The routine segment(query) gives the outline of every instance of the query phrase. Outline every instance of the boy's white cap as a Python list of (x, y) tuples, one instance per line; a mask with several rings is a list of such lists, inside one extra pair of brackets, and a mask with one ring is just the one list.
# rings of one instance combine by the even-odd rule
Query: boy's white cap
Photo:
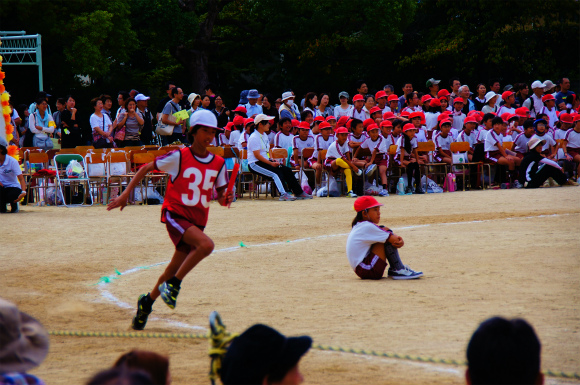
[(190, 127), (194, 127), (196, 125), (200, 125), (211, 128), (214, 128), (218, 130), (224, 130), (217, 126), (217, 119), (211, 111), (207, 110), (201, 110), (192, 114), (190, 118)]
[(541, 81), (537, 80), (535, 81), (531, 84), (531, 88), (533, 89), (540, 88), (544, 88), (544, 84)]
[(269, 121), (275, 118), (274, 116), (268, 116), (264, 114), (258, 114), (254, 119), (254, 124), (257, 125), (262, 121), (264, 120)]
[(490, 91), (486, 93), (485, 97), (485, 101), (486, 103), (490, 101), (493, 97), (497, 96), (496, 92)]
[(528, 146), (529, 150), (531, 150), (535, 148), (537, 146), (541, 144), (543, 146), (546, 142), (546, 140), (542, 140), (542, 139), (538, 137), (534, 137), (528, 142)]

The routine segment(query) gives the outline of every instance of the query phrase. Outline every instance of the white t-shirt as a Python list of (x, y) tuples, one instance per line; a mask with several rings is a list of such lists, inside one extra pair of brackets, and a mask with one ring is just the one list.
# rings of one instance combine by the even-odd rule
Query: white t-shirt
[(559, 119), (557, 115), (557, 111), (556, 107), (553, 107), (552, 110), (548, 109), (547, 107), (543, 107), (541, 111), (541, 113), (548, 115), (549, 119), (549, 120), (548, 124), (550, 128), (554, 128), (556, 123), (560, 120)]
[[(397, 139), (396, 143), (397, 147), (396, 156), (397, 159), (400, 159), (401, 152), (401, 148), (404, 147), (404, 134), (401, 134)], [(413, 139), (411, 139), (411, 144), (412, 150), (418, 147), (418, 142), (416, 137), (413, 137)], [(406, 157), (412, 154), (406, 153)]]
[(487, 130), (484, 128), (480, 130), (477, 135), (476, 140), (477, 143), (484, 143), (489, 132), (493, 129)]
[[(103, 132), (108, 132), (109, 128), (109, 126), (113, 124), (112, 123), (108, 115), (105, 113), (101, 114), (104, 116), (102, 118), (97, 116), (93, 113), (90, 118), (90, 124), (92, 129), (93, 135), (95, 132), (95, 128), (100, 128)], [(107, 139), (107, 142), (109, 142), (109, 139)]]
[(275, 148), (276, 147), (287, 149), (292, 147), (293, 145), (293, 141), (294, 135), (290, 134), (286, 135), (282, 132), (278, 132), (275, 137), (274, 144)]
[[(41, 138), (45, 138), (49, 136), (47, 134), (53, 133), (55, 131), (55, 127), (45, 127), (43, 125), (41, 130), (36, 129), (36, 125), (41, 126), (40, 119), (37, 123), (37, 113), (39, 118), (40, 118), (40, 112), (30, 113), (28, 124), (31, 131), (36, 137)], [(54, 122), (52, 115), (46, 109), (45, 115), (48, 119), (48, 123)]]
[[(247, 142), (249, 138), (250, 135), (246, 132), (245, 131), (240, 134), (237, 144), (237, 148), (241, 151), (245, 148), (247, 148)], [(243, 144), (245, 141), (246, 145), (244, 146)]]
[(580, 133), (579, 133), (575, 131), (571, 127), (566, 133), (565, 139), (568, 143), (567, 142), (567, 147), (574, 148), (580, 148)]
[(466, 115), (462, 113), (458, 115), (453, 115), (453, 118), (452, 127), (459, 131), (463, 129), (463, 123), (466, 117)]
[(248, 140), (247, 145), (248, 154), (247, 156), (249, 165), (258, 161), (258, 160), (253, 152), (259, 150), (261, 155), (265, 158), (269, 158), (268, 154), (269, 146), (269, 139), (267, 133), (261, 134), (257, 131), (254, 131), (250, 136)]
[(473, 131), (468, 135), (465, 131), (461, 131), (461, 132), (458, 136), (455, 141), (458, 142), (467, 142), (470, 144), (470, 148), (473, 149), (475, 144), (476, 144), (476, 135)]
[(314, 148), (314, 136), (310, 134), (309, 134), (306, 140), (302, 140), (299, 135), (296, 135), (293, 139), (293, 143), (292, 148), (294, 149), (298, 149), (299, 151), (299, 156), (301, 156), (303, 149), (308, 148)]
[(352, 105), (348, 105), (347, 109), (344, 109), (339, 105), (334, 108), (334, 116), (335, 116), (337, 120), (341, 117), (344, 116), (350, 117), (352, 113), (353, 106)]
[(539, 135), (535, 134), (534, 135), (532, 138), (536, 137), (542, 140), (544, 140), (547, 142), (543, 145), (542, 150), (543, 151), (549, 150), (550, 146), (556, 146), (556, 143), (553, 137), (550, 133), (546, 133), (542, 136), (537, 136)]
[(5, 187), (9, 187), (22, 188), (18, 180), (18, 175), (22, 174), (18, 161), (11, 156), (5, 155), (5, 160), (1, 166), (0, 164), (0, 183)]
[[(229, 138), (227, 138), (225, 133), (220, 133), (218, 137), (219, 139), (219, 145), (221, 146), (225, 145), (229, 145), (230, 143)], [(231, 135), (230, 133), (230, 137), (231, 139)]]
[(500, 106), (497, 112), (497, 116), (500, 116), (500, 117), (505, 113), (515, 114), (515, 108), (509, 108), (504, 105), (505, 106)]
[(355, 137), (353, 133), (349, 133), (348, 136), (348, 142), (363, 143), (367, 138), (367, 137), (363, 131), (363, 134), (357, 138), (358, 137)]
[(486, 136), (484, 143), (484, 151), (487, 152), (494, 151), (498, 151), (503, 142), (503, 138), (501, 134), (496, 134), (494, 130), (492, 129), (493, 130), (489, 130)]
[(442, 136), (441, 132), (438, 132), (434, 137), (433, 141), (434, 141), (436, 149), (436, 153), (439, 148), (443, 150), (450, 150), (450, 145), (454, 140), (451, 134), (450, 133), (445, 137)]
[(348, 141), (344, 141), (346, 142), (341, 146), (337, 140), (332, 143), (332, 145), (328, 148), (326, 158), (331, 158), (336, 159), (341, 158), (351, 151), (351, 149), (348, 145)]
[(346, 250), (347, 257), (352, 269), (355, 270), (358, 265), (364, 260), (373, 244), (378, 243), (385, 243), (392, 233), (386, 231), (374, 224), (368, 221), (364, 221), (356, 224), (352, 229), (347, 239)]
[(438, 116), (442, 113), (438, 112), (434, 113), (428, 111), (425, 115), (426, 125), (426, 129), (430, 131), (437, 125), (437, 120)]
[(349, 117), (363, 121), (368, 118), (367, 117), (364, 107), (363, 108), (359, 113), (355, 108), (352, 109)]
[(368, 148), (371, 153), (373, 152), (375, 148), (377, 148), (377, 152), (381, 153), (381, 145), (383, 141), (385, 141), (383, 137), (379, 135), (379, 136), (376, 141), (374, 141), (369, 137), (359, 146), (362, 148), (366, 148), (367, 150)]
[(230, 145), (237, 147), (238, 145), (238, 141), (240, 137), (241, 133), (239, 130), (232, 130), (229, 140)]
[(517, 135), (514, 141), (515, 147), (515, 152), (524, 154), (528, 152), (528, 143), (531, 138), (532, 137), (529, 138), (524, 135), (524, 133), (522, 133)]
[(315, 139), (314, 152), (312, 156), (314, 159), (318, 159), (318, 155), (319, 151), (323, 150), (327, 150), (330, 146), (335, 140), (335, 136), (330, 134), (327, 140), (325, 140), (322, 135), (323, 134), (319, 134), (315, 136)]

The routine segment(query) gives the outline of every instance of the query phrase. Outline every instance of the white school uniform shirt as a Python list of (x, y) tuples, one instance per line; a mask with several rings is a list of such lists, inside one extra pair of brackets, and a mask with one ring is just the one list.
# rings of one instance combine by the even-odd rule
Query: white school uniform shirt
[(363, 143), (367, 138), (366, 132), (363, 132), (360, 137), (355, 137), (353, 133), (349, 133), (347, 142)]
[(453, 120), (452, 124), (452, 128), (456, 129), (458, 133), (463, 127), (463, 123), (466, 117), (466, 115), (461, 112), (457, 113), (455, 110), (452, 114)]
[(401, 110), (401, 113), (405, 111), (408, 111), (410, 113), (422, 111), (422, 107), (421, 106), (417, 106), (413, 107), (407, 106)]
[[(219, 139), (219, 145), (221, 146), (225, 145), (229, 145), (230, 143), (229, 139), (226, 137), (225, 133), (220, 133), (218, 137)], [(231, 132), (230, 134), (230, 139), (231, 137)]]
[(266, 133), (261, 134), (256, 130), (249, 136), (247, 144), (247, 153), (248, 165), (257, 162), (258, 160), (253, 152), (259, 150), (261, 155), (265, 158), (269, 158), (268, 154), (269, 148), (269, 139)]
[(550, 146), (555, 146), (556, 144), (555, 140), (554, 140), (553, 136), (548, 133), (546, 133), (542, 136), (537, 136), (539, 135), (535, 134), (534, 135), (532, 138), (536, 137), (546, 141), (542, 148), (542, 151), (544, 151), (548, 150)]
[(348, 152), (351, 152), (351, 148), (348, 145), (348, 141), (347, 141), (342, 145), (341, 146), (337, 140), (335, 140), (330, 146), (327, 151), (326, 158), (327, 159), (331, 158), (332, 159), (336, 159), (345, 157)]
[(282, 132), (281, 131), (276, 134), (274, 141), (274, 146), (278, 148), (283, 148), (287, 149), (293, 147), (293, 141), (294, 135), (290, 134), (286, 135)]
[(437, 124), (437, 120), (438, 116), (442, 113), (438, 112), (434, 113), (428, 111), (425, 115), (426, 124), (426, 128), (428, 131), (432, 131), (435, 126), (436, 128)]
[(549, 119), (549, 120), (548, 124), (550, 128), (554, 128), (556, 123), (557, 121), (558, 123), (559, 119), (557, 115), (557, 111), (556, 107), (553, 107), (552, 110), (551, 110), (544, 106), (541, 111), (541, 113), (548, 115)]
[[(247, 142), (249, 138), (250, 135), (244, 131), (243, 133), (242, 131), (238, 140), (237, 147), (240, 151), (247, 147)], [(246, 142), (246, 147), (243, 146), (243, 143)]]
[(4, 162), (0, 166), (0, 183), (5, 187), (21, 188), (18, 176), (22, 174), (18, 161), (14, 158), (12, 156), (6, 155)]
[(458, 136), (455, 140), (457, 142), (468, 142), (470, 146), (472, 150), (477, 142), (476, 136), (478, 135), (473, 132), (473, 131), (468, 134), (463, 130)]
[(522, 134), (518, 134), (514, 140), (515, 148), (515, 152), (524, 154), (528, 152), (528, 143), (531, 138), (532, 137), (529, 138), (524, 135), (524, 133), (520, 133)]
[(277, 132), (270, 130), (267, 135), (268, 135), (270, 145), (273, 146), (273, 145)]
[[(557, 129), (556, 131), (555, 129), (554, 136), (553, 134), (555, 140), (565, 139), (568, 130)], [(567, 157), (565, 157), (563, 149), (559, 148), (557, 152), (557, 159), (564, 159)]]
[(353, 108), (349, 117), (363, 121), (367, 119), (365, 109), (364, 110), (364, 106), (359, 113), (353, 106)]
[(392, 233), (386, 231), (369, 221), (364, 221), (356, 224), (352, 229), (347, 239), (346, 248), (347, 257), (352, 269), (355, 270), (358, 265), (364, 260), (373, 244), (378, 243), (385, 243)]
[(450, 145), (454, 140), (454, 139), (450, 133), (446, 136), (448, 137), (443, 137), (441, 132), (438, 132), (434, 137), (433, 139), (436, 149), (435, 153), (440, 148), (443, 150), (450, 150)]
[(388, 135), (387, 137), (383, 137), (383, 141), (380, 144), (378, 151), (383, 154), (388, 155), (389, 153), (389, 149), (391, 145), (395, 144), (396, 141), (392, 135)]
[(232, 130), (229, 141), (230, 145), (237, 147), (238, 145), (238, 141), (240, 137), (241, 133), (239, 130)]
[(307, 140), (302, 140), (299, 135), (297, 135), (293, 138), (293, 142), (292, 146), (293, 150), (298, 148), (299, 152), (299, 156), (301, 156), (303, 149), (308, 148), (314, 148), (314, 136), (310, 133), (306, 139)]
[(326, 141), (323, 137), (321, 133), (315, 136), (314, 152), (312, 156), (314, 159), (318, 159), (318, 155), (319, 151), (323, 150), (327, 150), (330, 146), (335, 140), (335, 136), (331, 134), (327, 140)]
[(493, 131), (491, 130), (493, 129), (487, 130), (484, 128), (482, 128), (478, 133), (476, 138), (476, 142), (479, 143), (485, 143), (486, 138), (489, 131)]
[[(397, 145), (396, 158), (400, 158), (401, 150), (404, 144), (403, 140), (404, 136), (404, 134), (401, 134), (397, 140), (396, 145)], [(418, 147), (418, 142), (416, 137), (415, 136), (412, 140), (411, 138), (411, 144), (412, 150)], [(405, 155), (409, 155), (411, 154), (407, 154)]]
[(363, 121), (370, 118), (370, 111), (365, 107), (367, 106), (363, 106), (363, 109), (362, 110), (365, 114), (365, 119), (364, 117)]
[(415, 138), (416, 138), (418, 142), (427, 142), (428, 140), (427, 138), (425, 126), (421, 126), (417, 131)]
[(509, 108), (504, 105), (502, 107), (501, 105), (497, 111), (497, 116), (500, 116), (504, 114), (505, 113), (515, 114), (515, 108), (511, 107), (512, 108)]
[(579, 133), (575, 131), (571, 127), (566, 133), (565, 139), (568, 143), (567, 142), (567, 147), (579, 149), (577, 148), (580, 148), (580, 133)]
[(490, 130), (489, 130), (486, 136), (484, 144), (484, 151), (487, 152), (498, 151), (500, 146), (503, 144), (503, 138), (501, 134), (496, 134), (494, 130), (492, 129)]
[(360, 146), (361, 148), (365, 148), (369, 150), (372, 153), (376, 147), (379, 154), (381, 151), (381, 145), (384, 140), (384, 139), (380, 134), (376, 141), (373, 141), (369, 136)]
[(332, 116), (335, 116), (337, 120), (342, 116), (351, 117), (352, 111), (354, 107), (352, 105), (348, 105), (347, 109), (343, 109), (340, 104), (334, 108), (334, 115)]

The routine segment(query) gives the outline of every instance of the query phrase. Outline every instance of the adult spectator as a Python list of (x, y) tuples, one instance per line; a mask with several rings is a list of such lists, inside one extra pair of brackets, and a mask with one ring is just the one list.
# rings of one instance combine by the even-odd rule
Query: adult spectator
[(144, 123), (143, 115), (137, 110), (137, 104), (134, 98), (130, 98), (125, 101), (126, 112), (121, 113), (118, 118), (119, 126), (125, 126), (125, 135), (122, 143), (122, 147), (133, 146), (142, 146), (143, 144), (140, 138), (140, 133)]
[(113, 368), (111, 369), (103, 370), (94, 375), (87, 383), (87, 385), (160, 385), (154, 382), (146, 372), (137, 370), (129, 370), (125, 368)]
[(274, 122), (271, 127), (276, 127), (278, 124), (279, 118), (279, 114), (277, 109), (274, 104), (275, 99), (273, 95), (269, 93), (263, 96), (262, 101), (262, 109), (264, 114), (268, 116), (273, 116), (274, 118)]
[(129, 96), (134, 99), (137, 94), (139, 94), (139, 91), (135, 89), (131, 89), (129, 92)]
[(103, 101), (99, 98), (95, 98), (91, 100), (91, 105), (94, 109), (94, 113), (90, 116), (90, 125), (92, 130), (93, 144), (95, 148), (113, 148), (113, 125), (109, 116), (105, 113), (103, 113)]
[(542, 99), (543, 93), (544, 95), (544, 90), (543, 83), (537, 80), (532, 83), (531, 87), (533, 92), (531, 96), (524, 101), (523, 106), (529, 109), (531, 118), (535, 118), (537, 114), (541, 112), (541, 111), (544, 106)]
[(430, 78), (426, 83), (426, 87), (428, 88), (428, 94), (433, 98), (437, 98), (437, 94), (439, 90), (439, 86), (440, 80), (435, 80), (434, 78)]
[(0, 385), (18, 385), (22, 384), (33, 385), (44, 385), (44, 381), (33, 375), (26, 373), (30, 370), (40, 365), (46, 357), (49, 350), (49, 336), (41, 323), (29, 315), (21, 311), (12, 303), (0, 298)]
[(210, 110), (211, 98), (208, 96), (210, 95), (201, 95), (200, 99), (201, 99), (200, 109), (201, 108), (205, 110)]
[(261, 113), (262, 113), (262, 107), (257, 104), (257, 101), (260, 96), (259, 92), (255, 89), (252, 89), (248, 91), (248, 95), (247, 96), (248, 102), (245, 106), (247, 111), (247, 114), (248, 118), (253, 118), (257, 115)]
[(466, 371), (466, 381), (468, 385), (492, 384), (527, 384), (532, 385), (543, 384), (544, 377), (540, 370), (541, 356), (541, 344), (532, 326), (522, 319), (509, 320), (499, 317), (494, 317), (482, 322), (472, 336), (467, 347), (467, 354), (468, 367)]
[(72, 95), (67, 95), (66, 100), (66, 107), (61, 114), (61, 148), (74, 148), (83, 145), (82, 134), (76, 119), (77, 115), (77, 109), (75, 108), (76, 102)]
[(125, 106), (126, 102), (130, 97), (129, 93), (125, 91), (120, 91), (117, 96), (117, 100), (119, 107), (115, 115), (115, 119), (118, 119), (119, 115), (123, 112), (126, 112)]
[(401, 97), (399, 97), (398, 102), (398, 111), (402, 111), (405, 108), (406, 104), (406, 95), (413, 93), (413, 87), (411, 83), (405, 83), (402, 88), (403, 93)]
[[(230, 114), (230, 110), (224, 106), (223, 98), (220, 94), (214, 96), (214, 108), (212, 111), (216, 117), (218, 123), (218, 127), (223, 128), (226, 126), (229, 121)], [(267, 114), (270, 115), (272, 114)]]
[(501, 90), (500, 81), (497, 79), (492, 79), (490, 82), (490, 90), (494, 92), (498, 95), (498, 98), (496, 102), (497, 107), (499, 107), (503, 101), (501, 97)]
[(35, 112), (29, 116), (29, 129), (34, 134), (33, 141), (33, 146), (40, 148), (46, 151), (53, 148), (53, 143), (50, 136), (55, 130), (56, 127), (52, 116), (48, 110), (48, 104), (45, 98), (37, 98)]
[(459, 78), (455, 77), (450, 79), (449, 83), (451, 91), (451, 92), (449, 96), (449, 105), (453, 106), (453, 100), (457, 97), (459, 97), (459, 88), (461, 85)]
[(57, 137), (62, 138), (61, 134), (62, 128), (62, 121), (61, 117), (62, 111), (66, 110), (66, 102), (65, 98), (58, 98), (56, 102), (56, 111), (52, 114), (55, 124), (56, 128), (54, 133), (55, 137)]
[(305, 97), (304, 107), (303, 112), (308, 111), (312, 113), (313, 117), (315, 117), (319, 116), (319, 111), (317, 111), (318, 100), (318, 96), (313, 92), (308, 92)]
[(514, 106), (518, 108), (522, 107), (524, 102), (528, 97), (529, 93), (529, 88), (527, 84), (525, 83), (518, 83), (514, 84), (514, 90), (513, 90), (516, 94)]
[(148, 100), (151, 98), (142, 94), (136, 94), (135, 100), (137, 104), (137, 108), (143, 119), (143, 124), (140, 137), (143, 144), (147, 145), (152, 143), (153, 137), (152, 114), (148, 107)]
[(498, 108), (497, 104), (498, 96), (500, 96), (495, 93), (496, 92), (490, 91), (486, 93), (485, 98), (485, 104), (483, 108), (482, 107), (482, 111), (484, 114), (491, 113), (496, 113)]
[(121, 369), (138, 370), (145, 372), (150, 376), (154, 384), (161, 385), (170, 385), (172, 380), (169, 368), (169, 359), (166, 357), (151, 351), (133, 350), (124, 354), (118, 358), (113, 367)]
[(178, 87), (171, 88), (171, 94), (172, 98), (165, 106), (162, 111), (161, 119), (162, 123), (169, 125), (173, 127), (173, 131), (172, 135), (162, 136), (163, 145), (167, 145), (173, 143), (176, 141), (184, 142), (183, 129), (184, 125), (174, 119), (170, 119), (170, 115), (180, 111), (181, 109), (180, 103), (183, 98), (183, 93), (182, 89)]
[(201, 110), (201, 96), (195, 93), (190, 93), (187, 98), (190, 105), (189, 114), (190, 116), (194, 113), (200, 110)]
[(555, 84), (550, 80), (546, 80), (543, 84), (544, 88), (544, 94), (555, 94), (557, 85)]
[(221, 379), (224, 385), (243, 384), (301, 384), (304, 380), (299, 368), (299, 362), (302, 357), (311, 348), (312, 340), (309, 336), (293, 337), (286, 337), (272, 328), (262, 324), (258, 324), (251, 327), (238, 337), (234, 339), (227, 352), (223, 361), (221, 372)]
[[(0, 135), (0, 213), (7, 213), (7, 205), (10, 204), (12, 213), (18, 212), (18, 201), (26, 196), (26, 184), (17, 160), (12, 157), (7, 155), (8, 142)], [(2, 342), (2, 332), (0, 329), (0, 342)], [(1, 355), (0, 353), (0, 364), (1, 362)], [(0, 343), (0, 351), (2, 346)]]
[(13, 138), (11, 141), (14, 145), (19, 146), (20, 138), (18, 127), (22, 122), (22, 120), (16, 109), (13, 105), (11, 101), (9, 101), (9, 108), (10, 106), (12, 112), (10, 116), (11, 122), (13, 128), (12, 135), (13, 133)]
[(390, 84), (388, 84), (383, 87), (383, 92), (384, 90), (387, 96), (387, 97), (393, 94), (394, 94), (394, 87)]
[(240, 94), (240, 97), (239, 101), (238, 106), (243, 106), (245, 109), (246, 104), (248, 104), (248, 96), (249, 90), (242, 90)]
[(31, 132), (28, 127), (29, 116), (29, 112), (27, 104), (19, 104), (16, 109), (18, 114), (20, 118), (20, 122), (17, 127), (18, 127), (20, 138), (19, 147), (33, 147), (33, 136)]
[(210, 98), (210, 103), (209, 108), (210, 110), (214, 110), (216, 108), (215, 101), (217, 97), (216, 93), (212, 90), (216, 88), (213, 84), (209, 83), (204, 87), (204, 94), (209, 96)]
[[(312, 199), (311, 195), (307, 194), (303, 191), (293, 173), (292, 169), (275, 161), (271, 160), (270, 151), (270, 142), (267, 134), (270, 128), (269, 120), (273, 119), (273, 117), (260, 114), (254, 118), (254, 126), (250, 130), (251, 134), (247, 142), (248, 166), (251, 172), (273, 180), (280, 194), (279, 201), (293, 201), (297, 199)], [(289, 190), (293, 192), (294, 196), (290, 195)]]
[(165, 85), (164, 89), (167, 94), (167, 96), (160, 100), (155, 110), (155, 116), (157, 121), (160, 121), (162, 112), (167, 103), (172, 99), (171, 94), (171, 89), (175, 87), (175, 82), (173, 81), (169, 81), (165, 83)]
[(469, 86), (465, 85), (463, 85), (458, 89), (459, 95), (459, 96), (463, 98), (464, 102), (464, 106), (462, 110), (462, 111), (466, 116), (469, 112), (470, 111), (475, 110), (475, 105), (473, 101), (470, 97), (471, 97)]
[(322, 116), (325, 118), (332, 115), (333, 113), (333, 108), (329, 106), (330, 102), (329, 94), (325, 93), (321, 93), (318, 97), (319, 101), (319, 104), (316, 110), (318, 111), (318, 116)]
[(564, 110), (568, 108), (572, 108), (572, 104), (571, 99), (569, 101), (568, 98), (570, 95), (574, 95), (574, 92), (570, 91), (570, 82), (569, 78), (562, 78), (557, 81), (560, 87), (560, 91), (555, 95), (556, 101), (556, 105), (559, 110)]
[[(36, 101), (40, 98), (44, 99), (47, 103), (48, 107), (47, 106), (48, 113), (52, 115), (51, 108), (50, 110), (49, 100), (52, 95), (51, 95), (44, 91), (40, 91), (36, 97)], [(28, 108), (31, 115), (32, 114), (36, 111), (36, 102), (32, 102)]]
[(300, 120), (300, 116), (296, 112), (293, 107), (295, 98), (291, 91), (287, 91), (282, 94), (282, 104), (279, 108), (278, 112), (281, 119), (285, 117), (291, 119)]
[(103, 107), (102, 112), (108, 115), (111, 121), (113, 121), (112, 113), (111, 108), (112, 110), (113, 101), (111, 96), (106, 94), (103, 94), (99, 97), (103, 103)]
[(482, 83), (479, 83), (476, 89), (477, 95), (473, 100), (474, 106), (476, 111), (481, 111), (485, 103), (486, 86)]
[(334, 108), (334, 112), (333, 116), (334, 116), (338, 119), (339, 119), (343, 116), (351, 117), (352, 113), (353, 106), (348, 103), (349, 99), (349, 95), (347, 92), (343, 91), (341, 92), (340, 92), (338, 96), (339, 96), (340, 105), (339, 105)]
[(367, 94), (369, 90), (367, 85), (365, 81), (363, 80), (358, 80), (356, 84), (357, 93), (362, 95), (366, 95)]

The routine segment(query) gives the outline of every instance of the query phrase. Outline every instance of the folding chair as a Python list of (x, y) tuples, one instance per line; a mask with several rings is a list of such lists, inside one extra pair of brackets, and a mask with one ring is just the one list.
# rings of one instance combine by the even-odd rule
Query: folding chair
[[(482, 182), (482, 186), (484, 182), (483, 175), (483, 166), (486, 165), (482, 162), (471, 162), (467, 161), (462, 163), (453, 163), (452, 168), (452, 172), (456, 175), (461, 175), (463, 182), (463, 191), (465, 191), (466, 181), (466, 175), (471, 173), (466, 173), (466, 169), (470, 171), (472, 166), (477, 166), (477, 172), (479, 173), (481, 168)], [(452, 142), (450, 145), (450, 150), (452, 153), (466, 153), (470, 150), (470, 146), (469, 142)], [(469, 179), (470, 187), (474, 187), (472, 185), (471, 176)], [(489, 168), (490, 164), (487, 164), (488, 168)]]
[[(92, 206), (93, 202), (92, 198), (90, 194), (91, 202), (87, 205), (87, 193), (90, 189), (89, 184), (89, 180), (87, 172), (87, 167), (83, 157), (79, 154), (63, 154), (57, 153), (54, 158), (56, 169), (55, 203), (58, 205), (57, 197), (59, 192), (62, 199), (63, 205), (67, 207), (71, 206)], [(66, 173), (66, 169), (69, 163), (74, 160), (81, 164), (83, 169), (79, 177), (68, 177)], [(72, 204), (73, 196), (78, 196), (81, 186), (83, 196), (82, 203)], [(67, 185), (69, 188), (69, 197), (70, 199), (68, 205), (65, 197), (66, 189)]]
[(217, 155), (223, 158), (224, 154), (224, 149), (223, 147), (215, 146), (210, 146), (206, 148), (208, 151), (215, 155)]
[[(333, 172), (330, 167), (323, 167), (323, 171), (326, 175), (327, 183), (326, 182), (327, 192), (327, 197), (331, 196), (330, 195), (330, 179), (332, 176), (335, 180), (339, 189), (339, 194), (342, 195), (344, 194), (344, 189), (343, 187), (345, 183), (343, 169), (339, 167), (337, 171)], [(324, 150), (324, 159), (326, 159), (327, 150)]]
[(138, 150), (142, 150), (143, 148), (143, 146), (127, 146), (119, 149), (122, 150), (128, 153), (132, 151)]
[[(252, 172), (243, 170), (243, 164), (245, 159), (247, 162), (247, 150), (240, 150), (239, 153), (238, 160), (241, 166), (239, 174), (238, 187), (239, 197), (242, 198), (244, 190), (243, 189), (244, 185), (248, 187), (248, 191), (251, 199), (252, 195), (252, 186), (254, 178), (254, 174)], [(247, 177), (251, 177), (248, 181)], [(238, 150), (236, 149), (234, 153)]]
[(80, 152), (75, 148), (62, 148), (58, 150), (57, 154), (76, 154), (80, 155)]
[(395, 176), (393, 172), (393, 171), (397, 170), (398, 172), (397, 178), (398, 178), (402, 177), (403, 171), (405, 168), (401, 166), (398, 165), (395, 161), (398, 146), (395, 144), (393, 144), (389, 146), (388, 154), (389, 152), (390, 165), (389, 163), (390, 176)]
[(88, 152), (85, 156), (85, 161), (87, 165), (87, 173), (88, 173), (91, 196), (98, 202), (104, 203), (104, 198), (103, 193), (107, 183), (105, 156), (105, 153), (96, 153)]
[(90, 145), (92, 146), (76, 146), (75, 149), (82, 155), (86, 154), (89, 150), (93, 150), (95, 149), (94, 146)]
[(103, 204), (108, 204), (111, 196), (111, 188), (118, 188), (119, 192), (117, 193), (120, 195), (123, 189), (134, 175), (128, 174), (128, 162), (127, 155), (124, 151), (118, 152), (112, 151), (106, 155), (105, 159), (106, 161), (106, 174), (107, 178), (106, 193), (106, 200)]
[(19, 158), (22, 163), (23, 161), (25, 152), (28, 151), (35, 152), (39, 152), (37, 151), (32, 151), (34, 150), (38, 150), (42, 151), (43, 150), (38, 147), (23, 147), (19, 148)]
[[(131, 162), (133, 168), (134, 166), (134, 170), (137, 171), (143, 166), (154, 161), (156, 156), (150, 152), (142, 152), (136, 153), (131, 151), (133, 158)], [(140, 184), (141, 194), (141, 200), (143, 204), (147, 204), (147, 190), (151, 179), (154, 175), (150, 173), (147, 173)]]
[(137, 170), (135, 164), (134, 159), (137, 154), (146, 154), (149, 152), (148, 151), (140, 149), (136, 149), (138, 150), (134, 150), (126, 151), (127, 155), (128, 153), (128, 158), (130, 165), (130, 172), (135, 173)]
[[(372, 154), (370, 150), (365, 148), (360, 148), (359, 146), (356, 151), (356, 158), (359, 159), (364, 157), (365, 158), (369, 158), (369, 160), (372, 156)], [(364, 193), (364, 188), (366, 181), (366, 171), (367, 167), (365, 167), (361, 176), (363, 183), (363, 195)], [(374, 175), (378, 175), (378, 166), (377, 169)], [(354, 174), (353, 172), (353, 176), (357, 176)]]
[[(442, 176), (441, 180), (445, 180), (445, 178), (448, 172), (447, 167), (447, 163), (432, 162), (428, 162), (422, 165), (425, 171), (424, 175), (430, 176), (431, 175), (440, 175)], [(428, 152), (434, 153), (435, 149), (435, 144), (431, 140), (427, 142), (418, 142), (417, 152)], [(435, 171), (438, 167), (443, 169), (442, 173), (440, 170), (439, 172)], [(419, 180), (418, 183), (422, 183)]]
[[(41, 198), (45, 202), (47, 201), (46, 190), (47, 192), (49, 176), (44, 175), (36, 175), (35, 173), (31, 173), (28, 177), (28, 181), (26, 181), (27, 189), (27, 195), (25, 199), (29, 200), (31, 196), (35, 202), (40, 202)], [(41, 164), (41, 169), (48, 169), (49, 158), (47, 154), (43, 152), (31, 152), (28, 150), (24, 153), (27, 154), (27, 162), (30, 164)], [(42, 190), (42, 198), (40, 193)]]
[(142, 146), (142, 150), (143, 149), (150, 150), (148, 149), (158, 150), (159, 148), (159, 146), (155, 145), (146, 145)]

